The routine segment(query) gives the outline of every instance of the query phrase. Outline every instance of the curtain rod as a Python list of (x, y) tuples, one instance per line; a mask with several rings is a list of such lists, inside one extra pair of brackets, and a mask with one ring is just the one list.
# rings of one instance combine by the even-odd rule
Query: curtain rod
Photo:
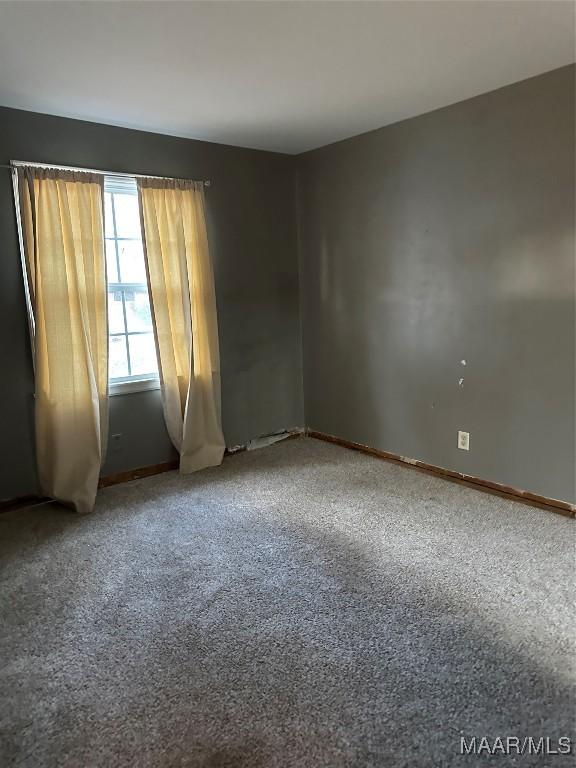
[[(174, 181), (198, 181), (190, 179), (183, 179), (172, 177), (160, 176), (132, 173), (112, 171), (105, 171), (101, 170), (67, 166), (25, 161), (14, 160), (8, 165), (4, 164), (0, 164), (0, 168), (4, 168), (13, 170), (18, 167), (28, 166), (69, 171), (85, 172), (108, 176), (115, 176), (135, 178), (143, 178), (158, 179)], [(211, 186), (211, 180), (198, 180), (207, 187)]]

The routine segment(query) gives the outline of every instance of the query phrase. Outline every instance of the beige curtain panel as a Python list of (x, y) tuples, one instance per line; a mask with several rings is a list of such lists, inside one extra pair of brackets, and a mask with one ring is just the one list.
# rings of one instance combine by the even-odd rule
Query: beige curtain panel
[(203, 183), (150, 179), (138, 179), (148, 275), (166, 424), (171, 440), (180, 454), (180, 472), (188, 473), (221, 463), (225, 447), (221, 425), (219, 349), (214, 282), (206, 232)]
[(37, 464), (42, 492), (83, 513), (93, 510), (107, 434), (108, 414), (108, 328), (103, 216), (103, 177), (94, 174), (35, 168), (18, 169), (18, 187), (27, 282), (32, 316), (35, 377), (35, 412)]

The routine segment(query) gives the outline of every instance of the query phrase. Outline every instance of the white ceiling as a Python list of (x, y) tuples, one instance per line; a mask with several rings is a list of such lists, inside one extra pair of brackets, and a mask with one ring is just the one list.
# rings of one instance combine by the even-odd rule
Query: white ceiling
[(297, 153), (440, 107), (573, 62), (575, 58), (574, 6), (572, 2), (525, 0), (362, 2), (234, 2), (0, 2), (0, 105), (230, 144)]

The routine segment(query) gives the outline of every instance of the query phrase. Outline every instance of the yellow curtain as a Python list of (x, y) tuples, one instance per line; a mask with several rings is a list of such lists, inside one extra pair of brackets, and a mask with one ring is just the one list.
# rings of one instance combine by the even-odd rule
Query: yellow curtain
[(206, 232), (203, 185), (199, 183), (169, 180), (139, 179), (139, 190), (147, 266), (166, 424), (171, 439), (180, 454), (180, 472), (188, 473), (221, 463), (225, 447), (221, 426), (219, 350), (214, 282)]
[(40, 485), (43, 493), (83, 513), (93, 509), (107, 436), (108, 412), (108, 334), (106, 277), (103, 223), (103, 178), (99, 175), (50, 169), (27, 168), (18, 170), (18, 186), (28, 284), (33, 317), (34, 337), (36, 451)]

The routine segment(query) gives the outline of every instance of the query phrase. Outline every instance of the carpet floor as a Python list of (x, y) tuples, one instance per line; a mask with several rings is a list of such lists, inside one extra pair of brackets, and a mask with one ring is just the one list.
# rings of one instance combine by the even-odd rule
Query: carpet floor
[[(104, 489), (93, 515), (80, 518), (52, 504), (0, 514), (0, 766), (73, 768), (197, 766), (343, 768), (477, 765), (487, 760), (461, 754), (461, 739), (547, 737), (571, 736), (574, 712), (574, 523), (567, 518), (488, 495), (332, 445), (304, 438), (227, 458), (222, 467), (183, 478), (174, 472)], [(573, 757), (495, 757), (499, 765), (572, 765)]]

